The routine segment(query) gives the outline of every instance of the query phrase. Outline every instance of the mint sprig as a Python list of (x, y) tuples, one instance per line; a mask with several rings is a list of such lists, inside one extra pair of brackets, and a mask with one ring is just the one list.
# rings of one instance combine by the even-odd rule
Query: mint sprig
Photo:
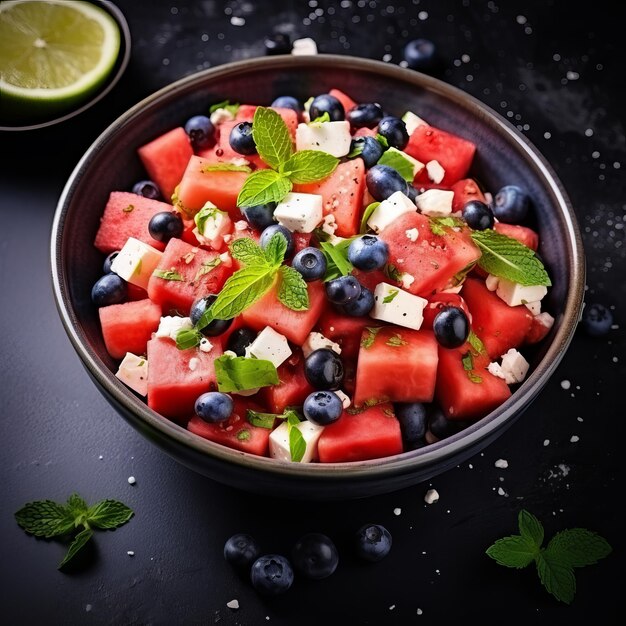
[(233, 357), (229, 355), (222, 355), (214, 361), (218, 391), (225, 393), (243, 391), (279, 384), (279, 379), (275, 365), (269, 360), (244, 357)]
[(533, 286), (537, 285), (550, 286), (551, 281), (542, 263), (532, 250), (515, 239), (489, 229), (481, 231), (471, 231), (471, 238), (481, 251), (481, 256), (478, 260), (478, 264), (482, 269), (491, 274), (525, 286)]
[(339, 163), (339, 159), (321, 151), (306, 150), (295, 152), (289, 129), (280, 115), (271, 108), (257, 107), (254, 114), (252, 134), (259, 156), (271, 169), (259, 170), (248, 176), (237, 198), (237, 205), (242, 208), (273, 202), (280, 202), (291, 190), (294, 183), (308, 183), (323, 179), (332, 173)]
[(91, 507), (77, 494), (72, 494), (65, 505), (49, 500), (41, 500), (28, 503), (14, 514), (16, 521), (27, 533), (40, 537), (48, 538), (66, 536), (82, 527), (70, 545), (68, 551), (58, 567), (62, 568), (74, 557), (93, 535), (93, 528), (104, 529), (114, 529), (126, 523), (134, 514), (132, 510), (120, 501), (108, 499), (99, 501)]
[(334, 245), (327, 241), (320, 242), (320, 248), (325, 257), (327, 264), (327, 269), (323, 280), (326, 282), (351, 273), (353, 269), (353, 265), (348, 259), (348, 248), (350, 244), (357, 236), (343, 240)]
[(403, 156), (399, 150), (393, 149), (390, 148), (382, 154), (377, 163), (391, 167), (397, 171), (407, 182), (412, 183), (414, 178), (414, 173), (413, 166), (410, 161)]
[(302, 459), (306, 451), (306, 442), (301, 432), (297, 426), (301, 423), (297, 414), (293, 411), (287, 411), (286, 419), (288, 430), (290, 452), (291, 460), (294, 462), (300, 462)]
[(501, 565), (512, 568), (521, 569), (534, 562), (540, 579), (546, 590), (558, 600), (568, 604), (573, 601), (576, 589), (574, 568), (595, 564), (613, 550), (606, 540), (596, 533), (582, 528), (566, 529), (556, 534), (543, 549), (544, 530), (540, 521), (526, 510), (521, 510), (518, 516), (519, 535), (513, 535), (499, 539), (487, 549), (486, 554)]

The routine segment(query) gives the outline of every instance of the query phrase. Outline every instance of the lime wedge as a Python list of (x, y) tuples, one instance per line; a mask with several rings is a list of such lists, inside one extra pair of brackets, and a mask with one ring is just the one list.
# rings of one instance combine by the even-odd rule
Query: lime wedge
[(120, 48), (120, 30), (115, 20), (104, 9), (83, 0), (10, 0), (0, 3), (0, 111), (3, 117), (20, 118), (59, 113), (72, 108), (84, 101), (102, 85), (114, 67)]

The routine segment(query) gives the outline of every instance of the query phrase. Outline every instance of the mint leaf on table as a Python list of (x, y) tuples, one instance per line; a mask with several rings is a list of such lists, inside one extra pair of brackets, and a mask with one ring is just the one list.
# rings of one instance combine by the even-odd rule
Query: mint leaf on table
[(612, 550), (608, 542), (596, 533), (582, 528), (567, 529), (558, 533), (551, 539), (546, 548), (542, 548), (544, 537), (544, 530), (540, 521), (528, 511), (521, 510), (518, 516), (519, 535), (512, 535), (498, 540), (487, 549), (486, 554), (501, 565), (516, 568), (522, 568), (534, 561), (540, 579), (546, 590), (558, 600), (569, 604), (573, 601), (576, 589), (574, 568), (594, 564), (600, 559), (606, 557)]
[(232, 357), (228, 355), (222, 355), (214, 361), (218, 390), (225, 393), (241, 391), (274, 385), (280, 383), (276, 368), (272, 362), (267, 360), (243, 357)]
[(68, 563), (93, 535), (92, 527), (104, 529), (113, 529), (127, 522), (133, 515), (133, 511), (128, 507), (119, 501), (110, 499), (100, 501), (91, 507), (77, 494), (72, 494), (65, 505), (60, 504), (50, 500), (35, 501), (27, 504), (15, 513), (15, 518), (19, 526), (27, 532), (36, 536), (49, 538), (68, 534), (82, 527), (79, 533), (75, 535), (66, 555), (58, 567), (61, 568)]
[(292, 184), (289, 178), (282, 175), (278, 172), (271, 169), (256, 170), (248, 177), (239, 193), (237, 200), (237, 206), (243, 208), (265, 204), (271, 202), (279, 202), (292, 190)]
[(403, 156), (400, 151), (391, 148), (384, 152), (376, 164), (386, 165), (396, 170), (407, 182), (412, 183), (414, 178), (413, 166), (410, 161)]
[(267, 165), (276, 170), (291, 157), (294, 150), (290, 132), (282, 117), (275, 111), (270, 108), (262, 107), (256, 107), (252, 127), (252, 134), (259, 156)]
[(543, 285), (550, 286), (551, 281), (542, 263), (531, 249), (514, 239), (490, 229), (481, 231), (472, 231), (471, 236), (474, 242), (480, 249), (482, 254), (478, 261), (478, 265), (485, 271), (491, 274), (525, 286)]
[(325, 152), (316, 150), (303, 150), (295, 153), (285, 162), (281, 166), (280, 172), (285, 176), (288, 176), (293, 183), (302, 184), (314, 182), (325, 178), (331, 174), (336, 168), (339, 162), (337, 158)]
[(280, 269), (280, 279), (278, 295), (278, 300), (293, 311), (303, 311), (308, 310), (309, 306), (308, 287), (301, 274), (290, 266), (282, 266)]

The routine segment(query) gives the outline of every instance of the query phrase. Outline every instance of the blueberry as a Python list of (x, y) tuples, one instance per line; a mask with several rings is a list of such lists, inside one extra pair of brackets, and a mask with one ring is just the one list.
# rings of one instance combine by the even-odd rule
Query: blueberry
[(428, 431), (438, 440), (445, 439), (463, 430), (468, 424), (468, 422), (459, 420), (449, 420), (439, 406), (433, 405), (429, 405), (427, 412), (428, 416), (427, 427)]
[(462, 211), (463, 218), (471, 229), (476, 230), (484, 230), (493, 228), (494, 224), (494, 216), (488, 205), (481, 201), (477, 200), (471, 200), (465, 204)]
[(355, 239), (349, 244), (348, 251), (348, 260), (357, 268), (361, 270), (368, 271), (381, 268), (387, 263), (389, 252), (386, 242), (374, 235), (364, 235)]
[(323, 278), (326, 272), (327, 266), (326, 259), (320, 249), (313, 247), (306, 247), (297, 253), (292, 260), (292, 267), (298, 271), (306, 282), (314, 281)]
[(427, 73), (435, 71), (439, 66), (436, 46), (431, 40), (420, 38), (408, 42), (405, 47), (403, 52), (404, 58), (409, 68)]
[(219, 392), (207, 392), (202, 394), (196, 399), (194, 407), (196, 415), (208, 423), (218, 423), (226, 420), (232, 415), (234, 404), (232, 399), (228, 394)]
[(380, 143), (373, 137), (366, 136), (364, 137), (359, 137), (352, 139), (350, 147), (350, 153), (358, 147), (362, 147), (362, 152), (358, 155), (362, 158), (366, 168), (370, 168), (374, 166), (381, 157), (384, 151)]
[[(217, 297), (214, 293), (206, 296), (198, 298), (192, 303), (189, 316), (194, 325), (198, 324), (205, 311), (214, 303)], [(217, 336), (223, 333), (229, 328), (232, 323), (232, 319), (225, 320), (215, 319), (205, 326), (198, 329), (202, 334), (207, 337)]]
[(244, 217), (252, 227), (258, 230), (262, 230), (276, 223), (274, 216), (274, 211), (276, 207), (276, 202), (271, 202), (265, 204), (242, 208), (241, 211)]
[(112, 272), (111, 266), (113, 261), (115, 258), (119, 253), (119, 251), (114, 251), (109, 254), (105, 259), (105, 260), (103, 264), (103, 274), (107, 274)]
[(610, 330), (613, 323), (613, 316), (611, 311), (602, 304), (597, 303), (585, 307), (583, 311), (582, 321), (585, 331), (591, 336), (601, 336), (607, 334)]
[(392, 537), (388, 530), (383, 526), (379, 524), (366, 524), (359, 529), (355, 536), (355, 551), (358, 557), (367, 561), (374, 562), (379, 561), (389, 554), (392, 544)]
[(299, 115), (303, 112), (303, 107), (299, 100), (294, 97), (290, 96), (280, 96), (273, 101), (271, 105), (272, 107), (281, 108), (286, 108), (291, 109)]
[(254, 589), (261, 594), (269, 596), (275, 596), (286, 592), (292, 585), (294, 578), (294, 573), (291, 564), (284, 556), (275, 554), (269, 554), (258, 557), (251, 567), (251, 582)]
[(247, 327), (243, 327), (237, 329), (230, 334), (226, 346), (226, 350), (230, 350), (240, 357), (245, 356), (245, 350), (256, 338), (257, 332)]
[(517, 224), (523, 221), (528, 213), (530, 205), (530, 197), (519, 186), (513, 185), (509, 185), (501, 188), (495, 196), (493, 206), (493, 213), (498, 220), (507, 223)]
[(277, 233), (283, 234), (287, 242), (287, 249), (285, 253), (285, 258), (290, 258), (293, 254), (295, 250), (295, 244), (293, 234), (285, 227), (279, 224), (274, 224), (266, 227), (261, 233), (259, 243), (261, 248), (265, 248), (269, 243), (272, 237)]
[(154, 214), (149, 221), (148, 226), (148, 230), (152, 238), (156, 240), (164, 243), (173, 238), (181, 238), (184, 228), (183, 221), (179, 214), (171, 211), (162, 211)]
[(311, 386), (316, 389), (325, 390), (338, 390), (343, 381), (344, 373), (343, 362), (337, 353), (330, 349), (326, 348), (320, 348), (312, 352), (306, 357), (304, 365), (304, 371), (305, 377)]
[(315, 424), (323, 426), (330, 424), (338, 420), (341, 416), (343, 412), (343, 404), (339, 396), (331, 391), (315, 391), (307, 396), (303, 404), (303, 412), (306, 419)]
[(403, 441), (407, 449), (415, 449), (423, 446), (427, 423), (427, 413), (425, 405), (418, 402), (412, 403), (399, 403), (394, 406), (396, 416), (399, 422)]
[(257, 542), (251, 535), (243, 533), (239, 533), (230, 537), (226, 542), (224, 546), (224, 557), (227, 562), (234, 567), (241, 570), (249, 570), (253, 564), (260, 555), (260, 548)]
[(321, 116), (326, 112), (328, 113), (331, 121), (341, 121), (345, 119), (345, 111), (341, 102), (334, 96), (327, 94), (321, 94), (314, 98), (309, 109), (309, 116), (312, 121)]
[(158, 200), (162, 199), (161, 193), (157, 185), (153, 181), (149, 180), (141, 180), (134, 184), (132, 188), (132, 192), (138, 195), (151, 199)]
[(232, 127), (229, 137), (229, 143), (232, 149), (239, 154), (248, 155), (257, 154), (257, 149), (254, 141), (252, 132), (253, 128), (252, 122), (243, 121)]
[(318, 580), (328, 577), (336, 570), (339, 560), (338, 552), (336, 547), (332, 540), (326, 535), (319, 533), (307, 533), (298, 540), (293, 547), (291, 555), (293, 564), (296, 571), (308, 578)]
[(435, 317), (433, 323), (433, 329), (435, 337), (439, 344), (445, 348), (456, 348), (462, 346), (467, 340), (470, 330), (470, 324), (467, 315), (460, 307), (450, 306), (444, 306)]
[(107, 306), (124, 302), (127, 296), (127, 282), (115, 273), (109, 273), (98, 279), (93, 286), (91, 292), (91, 298), (93, 303), (99, 307)]
[(397, 191), (401, 191), (405, 195), (409, 196), (409, 186), (406, 180), (392, 167), (385, 165), (377, 164), (368, 170), (366, 177), (366, 184), (369, 192), (376, 200), (381, 201), (386, 199)]
[(189, 137), (193, 150), (199, 150), (210, 148), (215, 142), (215, 127), (207, 116), (201, 115), (197, 115), (190, 118), (185, 124), (184, 129)]
[(361, 285), (361, 292), (358, 297), (351, 300), (344, 304), (339, 306), (341, 312), (346, 315), (354, 317), (363, 317), (371, 311), (375, 303), (374, 296), (371, 290)]
[(366, 127), (371, 129), (375, 128), (383, 117), (384, 114), (381, 106), (377, 103), (366, 103), (362, 104), (359, 104), (346, 113), (346, 120), (349, 121), (352, 127), (359, 128)]
[(282, 33), (275, 33), (264, 38), (264, 46), (267, 55), (289, 54), (291, 52), (292, 44), (289, 35)]
[(378, 125), (378, 133), (386, 139), (390, 147), (394, 147), (402, 151), (406, 146), (409, 140), (409, 136), (404, 122), (399, 118), (391, 116), (386, 116), (381, 119)]
[(361, 291), (361, 286), (357, 279), (351, 275), (342, 276), (325, 283), (325, 287), (326, 295), (329, 301), (335, 304), (342, 305), (358, 297)]

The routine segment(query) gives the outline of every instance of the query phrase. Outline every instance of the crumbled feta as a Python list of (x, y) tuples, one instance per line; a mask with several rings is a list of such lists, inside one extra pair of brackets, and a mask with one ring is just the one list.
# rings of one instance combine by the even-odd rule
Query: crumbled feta
[(434, 489), (429, 489), (426, 493), (424, 497), (425, 502), (428, 504), (432, 504), (438, 501), (439, 499), (439, 493)]
[(247, 221), (243, 220), (239, 220), (235, 222), (234, 226), (235, 230), (239, 231), (243, 231), (249, 229), (249, 225)]
[(417, 211), (416, 207), (410, 199), (400, 191), (396, 191), (388, 198), (382, 201), (374, 210), (367, 221), (367, 225), (377, 233), (379, 233), (403, 214)]
[(402, 287), (405, 289), (409, 289), (413, 282), (415, 281), (415, 277), (409, 273), (405, 272), (403, 272), (400, 277), (400, 282), (402, 283)]
[(330, 213), (323, 217), (323, 223), (321, 227), (322, 231), (329, 235), (333, 236), (338, 226), (335, 219), (335, 214)]
[(239, 609), (239, 603), (237, 599), (234, 599), (226, 603), (226, 606), (231, 609), (235, 610)]
[(395, 286), (383, 282), (378, 284), (374, 291), (374, 306), (370, 313), (372, 318), (387, 322), (412, 329), (419, 330), (423, 322), (423, 311), (428, 302), (426, 299), (420, 297), (409, 293)]
[(243, 157), (234, 157), (230, 159), (230, 163), (236, 166), (246, 166), (250, 164), (250, 161), (246, 159)]
[(308, 233), (312, 232), (323, 219), (323, 211), (322, 206), (323, 200), (321, 195), (316, 194), (289, 192), (282, 201), (278, 203), (274, 212), (274, 218), (282, 225), (293, 232)]
[(418, 126), (425, 125), (429, 125), (423, 119), (411, 111), (407, 111), (401, 118), (405, 123), (406, 129), (409, 136), (413, 133)]
[(446, 288), (442, 290), (442, 293), (448, 293), (457, 294), (462, 290), (464, 281), (461, 282), (455, 286), (451, 286)]
[(487, 370), (494, 376), (501, 379), (505, 380), (506, 377), (500, 365), (497, 361), (493, 361), (487, 366)]
[(510, 306), (516, 306), (530, 302), (539, 302), (547, 293), (547, 287), (541, 285), (525, 286), (500, 277), (496, 291), (497, 295)]
[(214, 112), (210, 114), (210, 120), (213, 125), (216, 126), (224, 122), (236, 119), (233, 113), (227, 109), (223, 108), (217, 108)]
[(526, 360), (517, 350), (512, 348), (507, 351), (502, 357), (501, 368), (505, 376), (505, 380), (508, 384), (521, 383), (525, 378), (529, 368), (529, 364)]
[(533, 315), (534, 316), (539, 315), (541, 312), (541, 304), (540, 300), (535, 302), (525, 302), (524, 304)]
[(142, 396), (147, 396), (148, 386), (148, 363), (147, 359), (129, 352), (128, 351), (120, 364), (116, 373), (116, 377), (127, 386)]
[(201, 351), (207, 353), (211, 351), (213, 347), (213, 345), (207, 338), (203, 338), (200, 340), (199, 349)]
[(300, 123), (296, 130), (296, 151), (309, 150), (322, 151), (337, 157), (342, 157), (347, 155), (350, 151), (350, 147), (352, 139), (350, 132), (350, 123), (347, 121), (318, 122), (313, 121), (308, 123)]
[(488, 290), (491, 291), (496, 291), (497, 287), (498, 287), (499, 279), (498, 277), (491, 274), (490, 274), (486, 277), (485, 282), (485, 284)]
[(339, 354), (341, 354), (341, 348), (338, 344), (327, 338), (322, 334), (318, 332), (310, 332), (302, 346), (302, 350), (306, 359), (314, 350), (326, 348), (330, 349)]
[(188, 367), (189, 366), (190, 371), (195, 371), (200, 363), (200, 360), (196, 357), (192, 357), (189, 361)]
[(427, 189), (416, 197), (416, 204), (421, 213), (432, 217), (439, 216), (447, 216), (451, 214), (452, 210), (452, 204), (454, 192), (450, 190), (434, 189)]
[(547, 328), (551, 329), (555, 321), (553, 316), (547, 312), (543, 312), (533, 318), (538, 322)]
[(311, 38), (301, 38), (293, 41), (292, 46), (291, 55), (314, 55), (318, 53), (317, 45), (315, 41)]
[(419, 233), (417, 228), (410, 228), (412, 229), (407, 229), (405, 232), (407, 238), (412, 242), (418, 241), (417, 240), (419, 236)]
[[(270, 433), (269, 442), (269, 452), (271, 457), (283, 461), (291, 461), (291, 456), (289, 442), (289, 426), (285, 420), (281, 424)], [(305, 463), (311, 462), (317, 458), (317, 444), (324, 427), (313, 423), (305, 419), (297, 425), (292, 427), (298, 429), (302, 435), (306, 445), (304, 454), (300, 462)]]
[(221, 211), (212, 203), (208, 200), (194, 218), (196, 225), (193, 232), (200, 243), (211, 246), (215, 249), (219, 249), (224, 241), (226, 241), (225, 237), (230, 234), (232, 227), (232, 221), (227, 212)]
[(445, 175), (445, 170), (437, 160), (432, 160), (426, 163), (426, 168), (428, 176), (430, 180), (437, 184), (441, 183)]
[(246, 353), (258, 359), (263, 359), (271, 361), (277, 368), (293, 353), (288, 344), (287, 338), (270, 327), (267, 327), (260, 332), (252, 343), (246, 349)]
[(334, 393), (339, 397), (342, 402), (343, 408), (346, 409), (350, 407), (351, 403), (350, 397), (341, 390), (336, 390)]
[(500, 469), (504, 469), (508, 468), (508, 461), (504, 459), (499, 459), (494, 463), (495, 467)]
[(130, 283), (147, 290), (148, 283), (153, 271), (157, 268), (162, 256), (162, 252), (143, 242), (133, 237), (129, 237), (120, 251), (111, 264), (111, 270), (125, 280)]
[(134, 476), (129, 476), (127, 480), (127, 482), (131, 485), (132, 485), (136, 484), (136, 480)]
[(165, 316), (160, 319), (159, 326), (155, 334), (156, 337), (169, 338), (175, 341), (179, 331), (184, 330), (189, 330), (193, 328), (193, 323), (189, 317), (173, 316)]
[(227, 267), (233, 266), (232, 265), (232, 258), (229, 252), (224, 252), (219, 255), (220, 260), (223, 265)]

